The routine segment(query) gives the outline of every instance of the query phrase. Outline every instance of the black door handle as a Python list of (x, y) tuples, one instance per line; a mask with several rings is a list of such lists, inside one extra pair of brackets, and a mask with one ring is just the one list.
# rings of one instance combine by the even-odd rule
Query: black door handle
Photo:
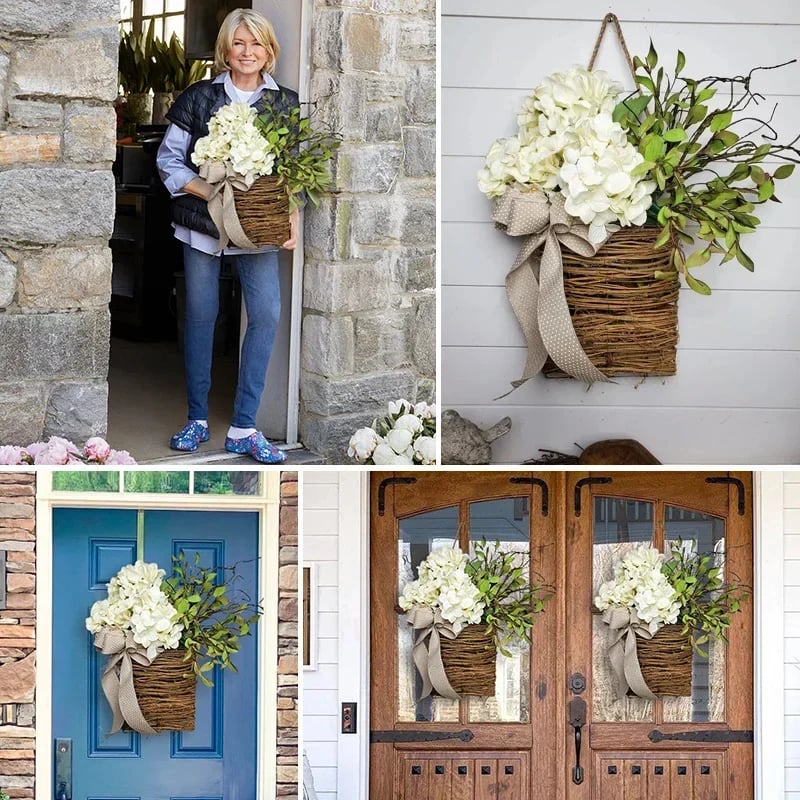
[(574, 784), (579, 785), (584, 781), (584, 770), (581, 764), (582, 732), (582, 728), (586, 723), (586, 701), (580, 697), (575, 697), (569, 702), (568, 711), (569, 716), (568, 721), (574, 732), (575, 752), (575, 764), (572, 770), (572, 780)]

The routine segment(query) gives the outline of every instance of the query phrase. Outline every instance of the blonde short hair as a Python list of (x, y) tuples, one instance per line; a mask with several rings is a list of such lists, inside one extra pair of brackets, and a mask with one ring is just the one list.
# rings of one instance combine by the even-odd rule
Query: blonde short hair
[(265, 66), (265, 70), (270, 73), (274, 70), (280, 50), (274, 30), (270, 22), (259, 12), (249, 9), (240, 9), (232, 10), (226, 17), (220, 27), (215, 46), (214, 68), (218, 72), (222, 72), (228, 69), (226, 59), (233, 45), (235, 32), (240, 25), (244, 25), (250, 32), (267, 50), (267, 60)]

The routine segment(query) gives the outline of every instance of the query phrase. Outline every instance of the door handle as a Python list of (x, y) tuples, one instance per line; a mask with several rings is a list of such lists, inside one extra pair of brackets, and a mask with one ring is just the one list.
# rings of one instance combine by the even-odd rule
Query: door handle
[(55, 759), (54, 792), (55, 800), (72, 800), (72, 739), (55, 739)]
[(568, 709), (568, 723), (572, 727), (574, 732), (575, 752), (575, 764), (572, 770), (572, 780), (574, 784), (579, 785), (584, 781), (584, 770), (581, 764), (582, 734), (582, 729), (586, 723), (586, 712), (587, 708), (586, 701), (580, 697), (575, 697), (569, 702)]

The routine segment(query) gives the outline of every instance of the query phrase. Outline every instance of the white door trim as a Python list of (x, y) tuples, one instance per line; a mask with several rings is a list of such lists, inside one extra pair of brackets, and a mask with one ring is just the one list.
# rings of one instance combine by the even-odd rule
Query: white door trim
[(37, 675), (36, 684), (36, 797), (46, 798), (53, 797), (52, 752), (52, 647), (53, 625), (52, 613), (53, 589), (52, 511), (59, 507), (201, 510), (253, 511), (259, 512), (259, 554), (270, 568), (259, 570), (259, 591), (263, 600), (264, 614), (260, 623), (257, 675), (259, 697), (257, 727), (257, 800), (272, 800), (276, 797), (277, 772), (277, 696), (280, 488), (280, 471), (264, 471), (261, 497), (221, 497), (189, 495), (135, 495), (50, 492), (51, 470), (37, 470), (36, 518), (37, 589), (36, 606)]

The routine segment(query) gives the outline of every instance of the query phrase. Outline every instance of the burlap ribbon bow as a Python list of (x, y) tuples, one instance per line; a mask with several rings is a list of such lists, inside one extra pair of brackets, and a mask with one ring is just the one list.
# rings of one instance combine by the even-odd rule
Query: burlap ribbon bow
[(440, 611), (424, 606), (413, 606), (406, 614), (407, 620), (416, 634), (413, 653), (414, 662), (423, 682), (422, 692), (418, 700), (428, 696), (434, 689), (440, 696), (450, 699), (460, 699), (448, 681), (442, 660), (440, 642), (441, 635), (452, 640), (458, 635), (453, 631), (452, 625), (442, 618)]
[(528, 236), (506, 278), (507, 295), (527, 341), (527, 360), (522, 377), (512, 383), (512, 391), (540, 372), (549, 355), (562, 371), (589, 384), (610, 380), (592, 364), (577, 338), (570, 315), (564, 290), (563, 267), (559, 243), (582, 256), (593, 256), (599, 247), (589, 240), (589, 228), (565, 212), (563, 195), (556, 193), (549, 199), (541, 191), (527, 192), (512, 188), (495, 201), (493, 216), (496, 226), (512, 236)]
[(133, 680), (133, 661), (148, 667), (152, 661), (147, 654), (146, 649), (134, 641), (132, 633), (109, 629), (103, 629), (95, 634), (94, 643), (96, 649), (103, 654), (110, 656), (100, 682), (113, 714), (113, 722), (110, 734), (117, 733), (125, 722), (132, 730), (145, 734), (157, 733), (148, 723), (141, 711), (136, 695)]
[(658, 699), (648, 687), (641, 672), (637, 652), (637, 635), (649, 640), (653, 636), (647, 625), (640, 620), (636, 612), (628, 608), (612, 607), (603, 612), (602, 620), (609, 626), (609, 657), (616, 681), (618, 698), (623, 699), (630, 688), (635, 695), (652, 700)]
[(252, 249), (256, 247), (249, 239), (242, 228), (235, 206), (234, 188), (245, 191), (250, 189), (243, 179), (233, 170), (231, 165), (220, 162), (207, 162), (201, 165), (199, 175), (212, 186), (212, 191), (208, 199), (208, 211), (220, 234), (220, 249), (224, 249), (230, 240), (241, 249)]

